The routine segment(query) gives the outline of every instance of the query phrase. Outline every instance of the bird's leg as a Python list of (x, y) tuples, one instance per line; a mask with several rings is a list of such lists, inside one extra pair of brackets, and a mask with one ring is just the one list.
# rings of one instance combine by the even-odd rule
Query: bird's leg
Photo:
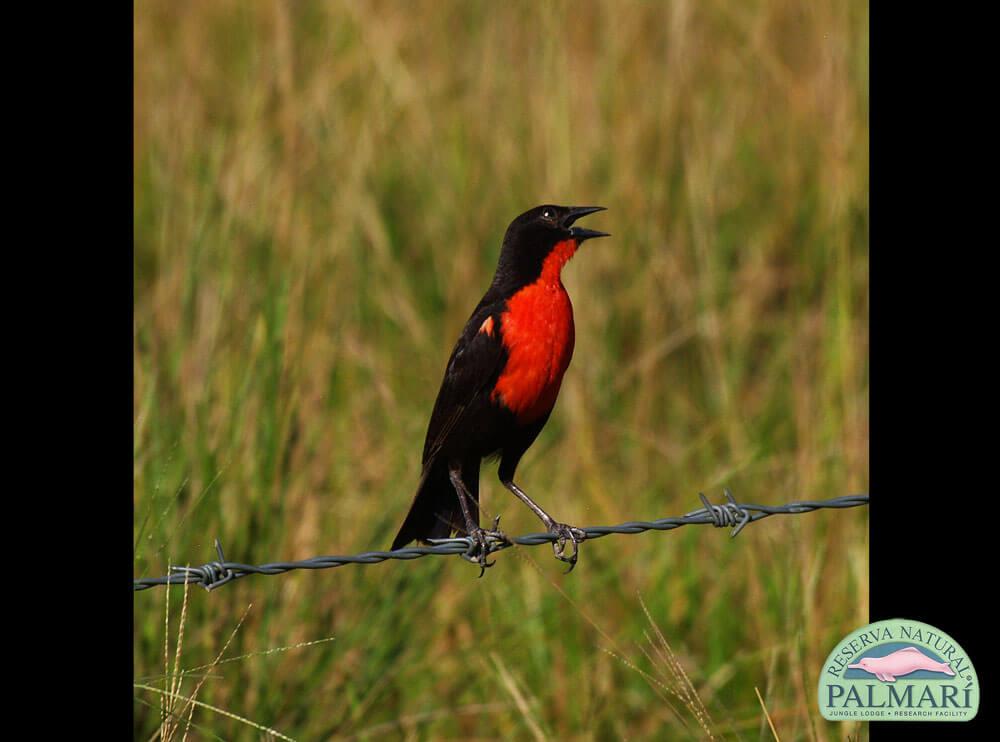
[[(552, 544), (553, 550), (557, 559), (569, 563), (569, 568), (566, 573), (571, 572), (577, 563), (579, 542), (586, 540), (586, 533), (581, 529), (556, 521), (515, 484), (512, 479), (502, 480), (502, 484), (530, 508), (540, 519), (546, 527), (547, 531), (558, 536), (558, 541)], [(565, 555), (565, 548), (568, 540), (573, 543), (573, 552), (569, 555)]]
[(488, 557), (491, 551), (490, 539), (496, 539), (506, 543), (507, 537), (498, 530), (499, 516), (494, 519), (493, 530), (487, 531), (481, 528), (471, 515), (470, 503), (474, 500), (461, 477), (461, 465), (451, 465), (449, 469), (449, 477), (457, 494), (466, 524), (466, 533), (475, 542), (475, 547), (462, 556), (478, 564), (481, 569), (480, 578), (485, 573), (485, 569), (494, 565), (495, 561), (488, 561)]

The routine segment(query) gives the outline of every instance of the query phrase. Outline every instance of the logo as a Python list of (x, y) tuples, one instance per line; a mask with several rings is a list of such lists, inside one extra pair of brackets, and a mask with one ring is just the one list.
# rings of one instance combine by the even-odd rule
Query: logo
[(969, 721), (976, 715), (979, 705), (979, 681), (970, 659), (951, 637), (928, 624), (904, 619), (894, 619), (870, 624), (848, 635), (831, 652), (820, 675), (818, 697), (820, 712), (825, 719), (847, 721)]

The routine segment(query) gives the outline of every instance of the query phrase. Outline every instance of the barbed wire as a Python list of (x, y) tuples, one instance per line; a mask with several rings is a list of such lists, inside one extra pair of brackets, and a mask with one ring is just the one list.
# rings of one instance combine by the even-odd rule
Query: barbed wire
[[(276, 575), (299, 569), (327, 569), (349, 564), (376, 564), (388, 560), (411, 560), (427, 556), (458, 555), (470, 556), (478, 543), (469, 537), (433, 539), (430, 546), (407, 547), (393, 551), (371, 551), (349, 556), (324, 556), (303, 560), (254, 565), (226, 561), (220, 542), (215, 540), (218, 560), (196, 567), (171, 567), (171, 575), (154, 578), (141, 578), (133, 580), (133, 591), (142, 591), (159, 585), (198, 584), (210, 591), (227, 583), (253, 574)], [(727, 502), (721, 505), (713, 505), (704, 494), (698, 493), (703, 507), (679, 517), (671, 517), (650, 521), (632, 521), (613, 526), (593, 526), (579, 529), (586, 534), (585, 540), (594, 540), (610, 534), (636, 534), (648, 531), (667, 531), (687, 525), (710, 525), (721, 528), (732, 527), (731, 537), (735, 537), (749, 524), (774, 515), (787, 515), (807, 513), (820, 509), (841, 509), (866, 505), (870, 502), (867, 493), (817, 501), (802, 501), (773, 506), (737, 503), (728, 489), (723, 491)], [(533, 533), (521, 536), (500, 538), (490, 535), (487, 539), (488, 552), (494, 553), (515, 545), (535, 546), (559, 541), (559, 535), (552, 533)]]

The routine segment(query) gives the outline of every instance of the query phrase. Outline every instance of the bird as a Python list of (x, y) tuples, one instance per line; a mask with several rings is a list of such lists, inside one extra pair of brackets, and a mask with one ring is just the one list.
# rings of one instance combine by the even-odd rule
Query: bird
[(488, 560), (492, 542), (508, 542), (495, 518), (492, 530), (484, 530), (479, 524), (479, 477), (482, 460), (499, 460), (498, 475), (501, 484), (532, 510), (556, 539), (551, 543), (556, 558), (569, 564), (567, 573), (574, 569), (585, 531), (555, 520), (513, 481), (520, 459), (538, 437), (553, 411), (564, 375), (574, 354), (575, 334), (572, 303), (560, 277), (563, 268), (584, 242), (610, 234), (574, 225), (577, 220), (606, 207), (540, 205), (515, 218), (505, 232), (493, 281), (465, 324), (450, 356), (425, 435), (420, 479), (409, 510), (392, 544), (394, 551), (415, 540), (424, 543), (456, 534), (471, 539), (470, 551), (464, 556), (481, 567), (480, 578), (493, 562)]

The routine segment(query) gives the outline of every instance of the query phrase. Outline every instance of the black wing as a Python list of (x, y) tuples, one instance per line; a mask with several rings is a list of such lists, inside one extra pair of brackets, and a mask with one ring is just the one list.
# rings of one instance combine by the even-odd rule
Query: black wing
[[(494, 301), (488, 293), (473, 312), (451, 354), (430, 420), (425, 441), (422, 463), (425, 471), (449, 442), (450, 436), (457, 430), (470, 411), (488, 404), (488, 398), (506, 362), (506, 351), (503, 346), (500, 328), (500, 315), (504, 307), (502, 300)], [(492, 318), (492, 331), (482, 331), (484, 323)]]

